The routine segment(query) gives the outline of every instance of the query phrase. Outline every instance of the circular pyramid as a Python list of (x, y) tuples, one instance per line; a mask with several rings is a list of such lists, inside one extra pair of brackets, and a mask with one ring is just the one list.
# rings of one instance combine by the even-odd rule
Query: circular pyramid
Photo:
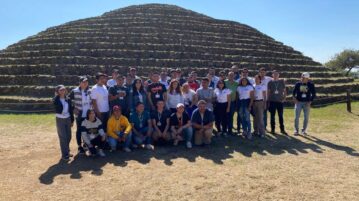
[(200, 76), (204, 76), (208, 67), (214, 67), (220, 69), (230, 68), (233, 64), (249, 68), (253, 74), (260, 67), (264, 67), (268, 70), (277, 69), (290, 85), (296, 82), (302, 71), (310, 72), (317, 86), (319, 98), (317, 104), (336, 101), (344, 98), (346, 89), (352, 89), (355, 96), (359, 90), (359, 84), (353, 79), (332, 71), (292, 48), (281, 43), (251, 27), (237, 22), (215, 19), (177, 6), (158, 4), (145, 4), (147, 5), (131, 6), (105, 13), (100, 16), (73, 21), (59, 26), (55, 26), (10, 46), (0, 52), (0, 112), (10, 110), (14, 112), (29, 111), (45, 111), (51, 108), (49, 101), (57, 84), (64, 84), (70, 88), (77, 85), (77, 75), (92, 75), (99, 71), (109, 73), (113, 68), (117, 68), (123, 73), (127, 73), (129, 65), (137, 67), (140, 75), (147, 76), (149, 72), (159, 71), (162, 67), (175, 68), (181, 68), (185, 71), (196, 70)]

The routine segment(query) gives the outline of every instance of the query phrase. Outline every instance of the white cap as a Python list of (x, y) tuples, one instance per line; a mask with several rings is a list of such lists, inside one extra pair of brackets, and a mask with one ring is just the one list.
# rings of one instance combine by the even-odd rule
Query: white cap
[(176, 107), (176, 108), (183, 107), (184, 107), (184, 104), (182, 103), (178, 103)]
[(302, 72), (302, 77), (305, 78), (310, 78), (310, 74), (308, 72), (304, 72), (303, 74)]

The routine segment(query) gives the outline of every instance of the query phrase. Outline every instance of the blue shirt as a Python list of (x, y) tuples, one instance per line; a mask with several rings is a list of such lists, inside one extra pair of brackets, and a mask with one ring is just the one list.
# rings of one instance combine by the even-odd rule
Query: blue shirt
[(196, 123), (202, 125), (206, 125), (213, 122), (214, 121), (214, 117), (213, 112), (207, 109), (206, 110), (203, 116), (203, 120), (200, 114), (198, 107), (196, 110), (195, 109), (192, 115), (191, 120), (192, 123)]
[(150, 125), (148, 125), (148, 120), (150, 120), (150, 116), (149, 112), (144, 111), (141, 115), (138, 115), (137, 111), (130, 114), (130, 122), (134, 124), (134, 128), (137, 130), (142, 130), (140, 129), (146, 128)]

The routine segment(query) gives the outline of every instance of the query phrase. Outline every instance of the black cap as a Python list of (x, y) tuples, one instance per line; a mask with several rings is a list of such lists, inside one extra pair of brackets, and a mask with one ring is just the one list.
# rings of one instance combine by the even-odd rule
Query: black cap
[(80, 84), (82, 82), (88, 81), (88, 80), (87, 76), (80, 76), (79, 79)]
[(99, 79), (101, 77), (107, 77), (107, 75), (103, 73), (100, 72), (96, 74), (96, 79)]

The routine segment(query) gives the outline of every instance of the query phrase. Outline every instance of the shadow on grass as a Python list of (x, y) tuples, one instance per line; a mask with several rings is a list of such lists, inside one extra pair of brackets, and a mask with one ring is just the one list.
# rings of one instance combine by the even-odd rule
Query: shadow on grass
[(102, 168), (107, 164), (112, 164), (115, 166), (126, 167), (129, 161), (137, 161), (138, 163), (145, 164), (149, 163), (152, 158), (159, 160), (163, 160), (164, 164), (169, 166), (173, 164), (173, 160), (180, 158), (186, 159), (190, 162), (195, 162), (198, 157), (204, 158), (212, 161), (216, 164), (223, 164), (223, 161), (234, 157), (231, 155), (237, 152), (249, 158), (254, 154), (259, 154), (264, 156), (269, 155), (279, 155), (287, 153), (295, 155), (304, 154), (310, 152), (322, 153), (325, 147), (336, 150), (345, 152), (351, 156), (358, 157), (359, 153), (350, 147), (338, 145), (312, 136), (302, 136), (311, 142), (304, 142), (299, 137), (295, 137), (277, 134), (272, 134), (262, 138), (255, 138), (251, 142), (239, 136), (230, 136), (226, 138), (218, 137), (213, 138), (212, 146), (200, 147), (195, 147), (189, 151), (182, 145), (175, 147), (169, 145), (159, 146), (153, 151), (138, 149), (130, 153), (126, 153), (119, 151), (112, 153), (107, 153), (106, 158), (93, 158), (76, 155), (70, 163), (60, 161), (47, 169), (39, 178), (40, 182), (48, 185), (53, 183), (55, 177), (59, 175), (65, 175), (69, 174), (71, 179), (81, 179), (81, 172), (86, 172), (90, 171), (94, 175), (100, 176), (103, 172)]

